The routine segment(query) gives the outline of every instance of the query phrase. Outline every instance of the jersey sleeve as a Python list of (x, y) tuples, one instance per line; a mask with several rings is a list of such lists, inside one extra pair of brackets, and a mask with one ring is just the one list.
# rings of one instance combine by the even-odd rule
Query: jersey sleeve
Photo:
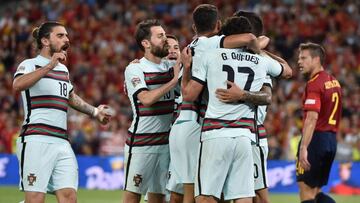
[(273, 88), (271, 76), (270, 75), (266, 75), (263, 85), (263, 86), (267, 86), (271, 88)]
[(22, 61), (24, 62), (20, 63), (14, 75), (14, 79), (15, 78), (22, 75), (32, 72), (35, 70), (35, 65), (31, 63), (30, 63), (27, 61)]
[(311, 82), (307, 84), (306, 89), (304, 101), (304, 105), (303, 107), (305, 111), (313, 111), (320, 112), (321, 104), (321, 92), (320, 87), (315, 84), (317, 83)]
[(277, 61), (268, 56), (265, 56), (266, 61), (267, 73), (269, 75), (273, 77), (278, 77), (282, 75), (283, 70), (283, 66)]
[(207, 84), (206, 83), (207, 69), (207, 62), (208, 54), (203, 54), (201, 58), (199, 57), (194, 60), (192, 66), (192, 77), (191, 79), (196, 81), (203, 85)]
[(127, 93), (130, 95), (138, 94), (140, 92), (144, 90), (148, 90), (145, 80), (144, 74), (142, 70), (140, 68), (133, 64), (131, 64), (126, 68), (125, 73), (125, 81)]
[(221, 36), (216, 35), (206, 39), (203, 43), (206, 43), (206, 47), (214, 49), (215, 48), (223, 48), (223, 44), (225, 37), (225, 36), (221, 35), (223, 36)]

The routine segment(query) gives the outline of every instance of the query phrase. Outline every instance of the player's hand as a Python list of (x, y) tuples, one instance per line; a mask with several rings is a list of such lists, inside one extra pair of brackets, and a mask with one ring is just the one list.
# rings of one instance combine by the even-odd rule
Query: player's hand
[(188, 47), (186, 47), (182, 50), (181, 55), (181, 60), (184, 66), (184, 68), (189, 68), (191, 67), (192, 59), (191, 49)]
[(53, 54), (50, 61), (51, 69), (55, 68), (59, 61), (62, 62), (66, 61), (66, 51), (62, 50), (61, 52), (57, 52)]
[(130, 64), (139, 63), (140, 63), (140, 60), (138, 59), (134, 59), (134, 60), (130, 62)]
[(222, 89), (220, 88), (216, 89), (215, 93), (217, 98), (222, 102), (227, 103), (232, 103), (240, 101), (245, 93), (245, 92), (234, 83), (229, 81), (227, 81), (227, 85), (231, 88), (226, 89)]
[(110, 106), (106, 105), (100, 105), (96, 108), (98, 109), (98, 113), (95, 116), (95, 117), (101, 124), (106, 125), (115, 114), (115, 112)]
[(260, 50), (261, 49), (262, 49), (266, 48), (270, 41), (270, 38), (266, 37), (268, 36), (261, 35), (263, 36), (260, 36), (257, 38)]
[(306, 147), (300, 147), (300, 151), (299, 158), (300, 167), (301, 167), (306, 171), (310, 170), (311, 165), (310, 164), (308, 161), (308, 152)]
[(251, 42), (247, 47), (249, 49), (255, 53), (258, 54), (261, 52), (260, 47), (259, 41), (260, 40), (256, 39), (252, 41)]

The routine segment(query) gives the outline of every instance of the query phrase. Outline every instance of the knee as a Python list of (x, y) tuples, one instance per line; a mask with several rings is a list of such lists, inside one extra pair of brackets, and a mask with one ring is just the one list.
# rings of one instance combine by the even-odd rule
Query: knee
[(75, 203), (77, 202), (76, 191), (74, 190), (65, 190), (67, 191), (62, 191), (58, 198), (59, 202), (60, 203)]
[(45, 195), (44, 193), (36, 192), (25, 192), (25, 202), (28, 203), (44, 203), (45, 201)]

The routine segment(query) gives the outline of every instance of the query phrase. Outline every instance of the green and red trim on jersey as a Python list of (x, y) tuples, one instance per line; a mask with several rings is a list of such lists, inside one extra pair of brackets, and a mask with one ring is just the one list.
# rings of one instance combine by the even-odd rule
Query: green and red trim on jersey
[(259, 139), (263, 139), (268, 137), (267, 136), (266, 130), (264, 126), (265, 125), (258, 125)]
[(168, 132), (150, 133), (138, 133), (134, 134), (129, 131), (128, 130), (128, 135), (127, 137), (126, 144), (132, 147), (137, 146), (147, 146), (160, 145), (164, 145), (169, 143), (169, 130)]
[(58, 71), (52, 70), (46, 74), (43, 78), (48, 78), (62, 81), (69, 82), (69, 76), (68, 72), (62, 71)]
[(155, 103), (149, 107), (147, 107), (140, 103), (139, 105), (138, 103), (139, 112), (138, 116), (152, 116), (168, 114), (173, 114), (174, 110), (175, 102), (174, 100), (170, 100), (166, 101), (160, 101)]
[(62, 111), (67, 112), (68, 106), (68, 99), (62, 97), (50, 95), (44, 95), (40, 96), (35, 96), (30, 98), (31, 100), (31, 109), (46, 108), (53, 109), (57, 109)]
[(242, 118), (235, 120), (225, 120), (219, 119), (205, 118), (204, 121), (202, 129), (202, 132), (218, 129), (225, 128), (243, 128), (250, 129), (250, 131), (254, 132), (254, 119), (246, 118)]
[(144, 73), (144, 78), (147, 85), (151, 85), (164, 84), (168, 82), (173, 78), (173, 73), (172, 75), (171, 71), (167, 71), (169, 72), (154, 72)]
[[(19, 136), (39, 135), (52, 136), (57, 137), (68, 140), (68, 134), (66, 129), (63, 129), (58, 127), (40, 123), (34, 123), (32, 124), (28, 124), (27, 123), (25, 131)], [(25, 128), (25, 126), (22, 127)]]

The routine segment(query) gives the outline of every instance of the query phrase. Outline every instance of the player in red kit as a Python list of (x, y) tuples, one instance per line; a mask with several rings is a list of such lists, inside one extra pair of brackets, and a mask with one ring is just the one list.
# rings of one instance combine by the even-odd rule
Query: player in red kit
[(300, 192), (300, 198), (302, 203), (330, 203), (335, 202), (331, 197), (321, 192), (321, 187), (327, 184), (331, 168), (336, 152), (336, 134), (338, 130), (340, 121), (342, 108), (341, 97), (341, 90), (340, 83), (331, 75), (326, 72), (323, 67), (325, 56), (325, 52), (322, 46), (312, 43), (300, 44), (299, 51), (299, 58), (298, 62), (300, 70), (304, 75), (310, 78), (306, 85), (303, 97), (303, 108), (304, 114), (302, 134), (302, 138), (298, 149), (296, 166), (297, 166), (296, 174)]

